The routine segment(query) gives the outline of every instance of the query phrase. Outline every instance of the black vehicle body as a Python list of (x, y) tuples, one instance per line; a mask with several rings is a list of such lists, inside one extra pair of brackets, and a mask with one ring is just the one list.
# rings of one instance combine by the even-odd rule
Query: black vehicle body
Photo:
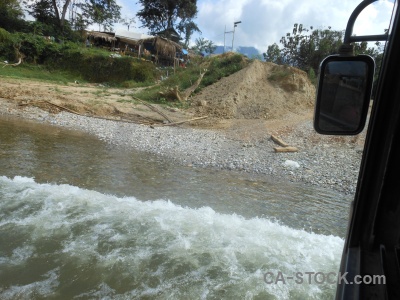
[[(386, 38), (387, 42), (375, 97), (373, 103), (355, 197), (352, 205), (348, 230), (343, 252), (340, 270), (340, 274), (346, 274), (347, 282), (341, 281), (337, 289), (336, 299), (400, 299), (400, 13), (397, 1), (394, 8), (391, 24)], [(380, 283), (355, 284), (357, 276), (384, 276), (385, 281)], [(361, 3), (366, 6), (375, 1), (366, 0)]]

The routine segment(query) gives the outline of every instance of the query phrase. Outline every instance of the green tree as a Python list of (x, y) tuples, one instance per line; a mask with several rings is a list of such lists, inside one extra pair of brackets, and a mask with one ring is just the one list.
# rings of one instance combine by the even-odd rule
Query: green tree
[(263, 53), (264, 59), (269, 62), (272, 62), (278, 64), (282, 64), (283, 60), (279, 47), (275, 42), (273, 45), (268, 46), (267, 52), (265, 53)]
[[(55, 0), (51, 0), (56, 17), (56, 18), (58, 21), (61, 29), (63, 30), (64, 28), (65, 23), (65, 19), (68, 7), (71, 1), (72, 0), (66, 0), (62, 1), (62, 0), (57, 1)], [(60, 13), (61, 11), (61, 15)]]
[(308, 72), (309, 68), (313, 68), (316, 73), (320, 62), (326, 56), (337, 52), (339, 47), (342, 43), (343, 31), (335, 31), (328, 27), (328, 29), (313, 29), (312, 25), (309, 29), (304, 28), (302, 24), (298, 24), (294, 24), (292, 33), (288, 33), (283, 37), (281, 38), (280, 42), (283, 46), (281, 52), (283, 63), (297, 67)]
[(195, 45), (191, 48), (194, 50), (201, 53), (206, 52), (204, 53), (212, 54), (215, 50), (217, 46), (211, 41), (203, 38), (204, 37), (200, 37), (195, 40)]
[(66, 23), (66, 16), (71, 0), (34, 0), (30, 1), (28, 0), (24, 0), (30, 10), (29, 13), (37, 20), (41, 22), (47, 22), (51, 20), (55, 19), (55, 22), (62, 32)]
[(89, 24), (98, 24), (100, 29), (101, 25), (104, 30), (112, 30), (112, 24), (120, 20), (121, 13), (120, 15), (121, 8), (116, 2), (115, 0), (86, 0), (85, 2), (80, 4), (79, 7), (82, 9), (83, 15), (87, 16)]
[(0, 27), (8, 31), (12, 32), (19, 29), (24, 26), (23, 11), (18, 0), (0, 0)]
[(207, 40), (201, 37), (195, 40), (195, 45), (191, 48), (196, 51), (201, 52), (205, 51), (206, 45), (207, 47), (207, 42), (208, 42)]
[(282, 49), (280, 49), (278, 54), (277, 45), (268, 46), (267, 54), (263, 55), (269, 60), (278, 63), (287, 64), (309, 72), (311, 67), (315, 73), (317, 73), (319, 65), (323, 58), (329, 55), (336, 53), (342, 43), (343, 31), (339, 31), (331, 30), (331, 26), (326, 29), (315, 29), (311, 26), (309, 29), (300, 24), (294, 24), (292, 33), (288, 33), (281, 38)]
[[(331, 26), (326, 29), (314, 29), (312, 26), (308, 29), (301, 24), (294, 24), (292, 33), (288, 33), (280, 39), (282, 46), (281, 50), (276, 43), (268, 47), (268, 51), (263, 55), (266, 60), (281, 64), (287, 64), (303, 70), (309, 74), (311, 79), (314, 75), (318, 73), (319, 66), (322, 60), (327, 56), (338, 53), (339, 49), (343, 42), (344, 31), (339, 31), (331, 30)], [(377, 43), (378, 48), (373, 48), (369, 47), (367, 42), (354, 43), (354, 51), (356, 55), (362, 53), (371, 55), (378, 62), (381, 58), (382, 49), (379, 49), (380, 43)]]
[(35, 2), (28, 5), (30, 15), (34, 17), (36, 21), (43, 23), (53, 22), (56, 21), (56, 17), (53, 4), (52, 1), (48, 0), (40, 0)]
[(130, 27), (131, 25), (136, 23), (136, 21), (134, 17), (132, 18), (130, 18), (126, 16), (123, 18), (122, 18), (119, 22), (124, 25), (127, 26), (128, 32), (130, 29)]
[(212, 41), (208, 40), (205, 47), (204, 51), (209, 54), (211, 54), (215, 51), (217, 47)]
[(81, 32), (82, 34), (84, 30), (91, 24), (91, 20), (89, 20), (88, 16), (85, 14), (81, 12), (75, 14), (75, 17), (73, 21), (73, 25), (75, 30)]
[(181, 23), (179, 24), (177, 28), (179, 32), (183, 33), (185, 37), (184, 40), (185, 40), (184, 45), (187, 48), (189, 44), (191, 36), (195, 31), (200, 32), (201, 32), (197, 25), (192, 21), (187, 21), (189, 22)]
[[(83, 0), (79, 1), (71, 0), (24, 0), (29, 9), (29, 12), (37, 21), (48, 24), (55, 24), (58, 28), (60, 32), (69, 31), (71, 26), (74, 26), (80, 30), (90, 24), (98, 24), (106, 29), (112, 28), (112, 24), (120, 19), (120, 13), (121, 7), (116, 4), (116, 0)], [(67, 16), (67, 12), (70, 11), (74, 17), (68, 23)], [(80, 11), (76, 11), (78, 7)]]
[[(54, 8), (54, 4), (52, 0), (35, 0), (27, 4), (28, 12), (35, 18), (35, 22), (29, 22), (29, 32), (33, 32), (34, 34), (38, 34), (55, 37), (59, 39), (78, 40), (78, 36), (72, 29), (72, 24), (69, 20), (64, 20), (62, 27), (59, 19), (58, 19), (56, 11)], [(79, 21), (78, 14), (75, 13), (75, 18), (74, 22)], [(82, 28), (80, 26), (76, 27), (75, 25), (75, 29), (81, 30)]]
[(144, 8), (137, 13), (138, 18), (142, 22), (143, 26), (148, 28), (151, 35), (161, 31), (169, 29), (175, 29), (185, 35), (185, 39), (189, 40), (192, 33), (198, 30), (197, 25), (193, 23), (193, 20), (197, 14), (197, 5), (196, 0), (139, 0), (139, 2)]

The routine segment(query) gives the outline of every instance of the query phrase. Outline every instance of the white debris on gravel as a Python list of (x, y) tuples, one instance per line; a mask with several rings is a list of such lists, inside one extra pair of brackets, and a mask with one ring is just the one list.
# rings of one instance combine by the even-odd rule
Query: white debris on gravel
[(310, 143), (310, 138), (315, 136), (312, 126), (309, 122), (302, 124), (292, 133), (284, 136), (286, 142), (299, 148), (300, 152), (290, 153), (275, 153), (273, 149), (275, 145), (269, 136), (244, 147), (242, 142), (228, 138), (221, 132), (208, 130), (167, 126), (153, 127), (129, 123), (118, 122), (81, 116), (63, 112), (56, 114), (52, 114), (33, 107), (27, 107), (22, 110), (2, 101), (0, 109), (0, 114), (13, 115), (49, 124), (83, 131), (95, 135), (100, 139), (116, 146), (127, 147), (156, 154), (176, 161), (184, 165), (189, 165), (195, 167), (211, 167), (220, 169), (237, 170), (252, 173), (269, 175), (279, 179), (296, 182), (302, 182), (332, 189), (349, 194), (355, 192), (356, 185), (362, 152), (362, 148), (351, 142), (325, 144), (317, 143)]
[(298, 162), (290, 160), (286, 160), (283, 164), (285, 167), (293, 169), (297, 169), (301, 166), (300, 165)]

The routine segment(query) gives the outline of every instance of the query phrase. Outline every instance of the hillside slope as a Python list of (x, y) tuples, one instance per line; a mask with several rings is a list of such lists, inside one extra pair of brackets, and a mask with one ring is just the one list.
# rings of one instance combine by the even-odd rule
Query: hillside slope
[(206, 115), (217, 118), (228, 119), (265, 119), (269, 120), (279, 118), (291, 112), (295, 113), (301, 110), (310, 109), (314, 106), (315, 88), (309, 80), (306, 73), (295, 68), (255, 60), (247, 67), (236, 73), (222, 79), (216, 83), (203, 89), (199, 94), (195, 95), (192, 99), (193, 106), (190, 110), (197, 115)]

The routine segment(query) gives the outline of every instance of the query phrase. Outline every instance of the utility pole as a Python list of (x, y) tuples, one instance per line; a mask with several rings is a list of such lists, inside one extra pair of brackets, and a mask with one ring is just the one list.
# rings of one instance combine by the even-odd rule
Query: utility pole
[(238, 26), (236, 25), (241, 23), (241, 21), (236, 21), (238, 22), (234, 22), (234, 27), (232, 39), (232, 53), (234, 50), (233, 51), (234, 47), (233, 49), (234, 41), (235, 28)]
[[(226, 31), (226, 26), (225, 24), (224, 38), (224, 54), (225, 52), (225, 35), (228, 33), (234, 33), (234, 31)], [(233, 52), (233, 49), (232, 50)]]
[(233, 31), (226, 31), (226, 26), (225, 24), (224, 37), (224, 48), (223, 52), (225, 53), (225, 47), (226, 49), (225, 43), (226, 39), (225, 37), (227, 33), (231, 33), (233, 34), (232, 39), (232, 52), (233, 52), (234, 36), (235, 30), (235, 26), (236, 28), (238, 23), (239, 24), (242, 22), (240, 21), (236, 22), (234, 22), (234, 27)]
[(226, 31), (226, 26), (225, 24), (224, 37), (224, 44), (223, 53), (225, 53), (225, 36), (227, 32)]

